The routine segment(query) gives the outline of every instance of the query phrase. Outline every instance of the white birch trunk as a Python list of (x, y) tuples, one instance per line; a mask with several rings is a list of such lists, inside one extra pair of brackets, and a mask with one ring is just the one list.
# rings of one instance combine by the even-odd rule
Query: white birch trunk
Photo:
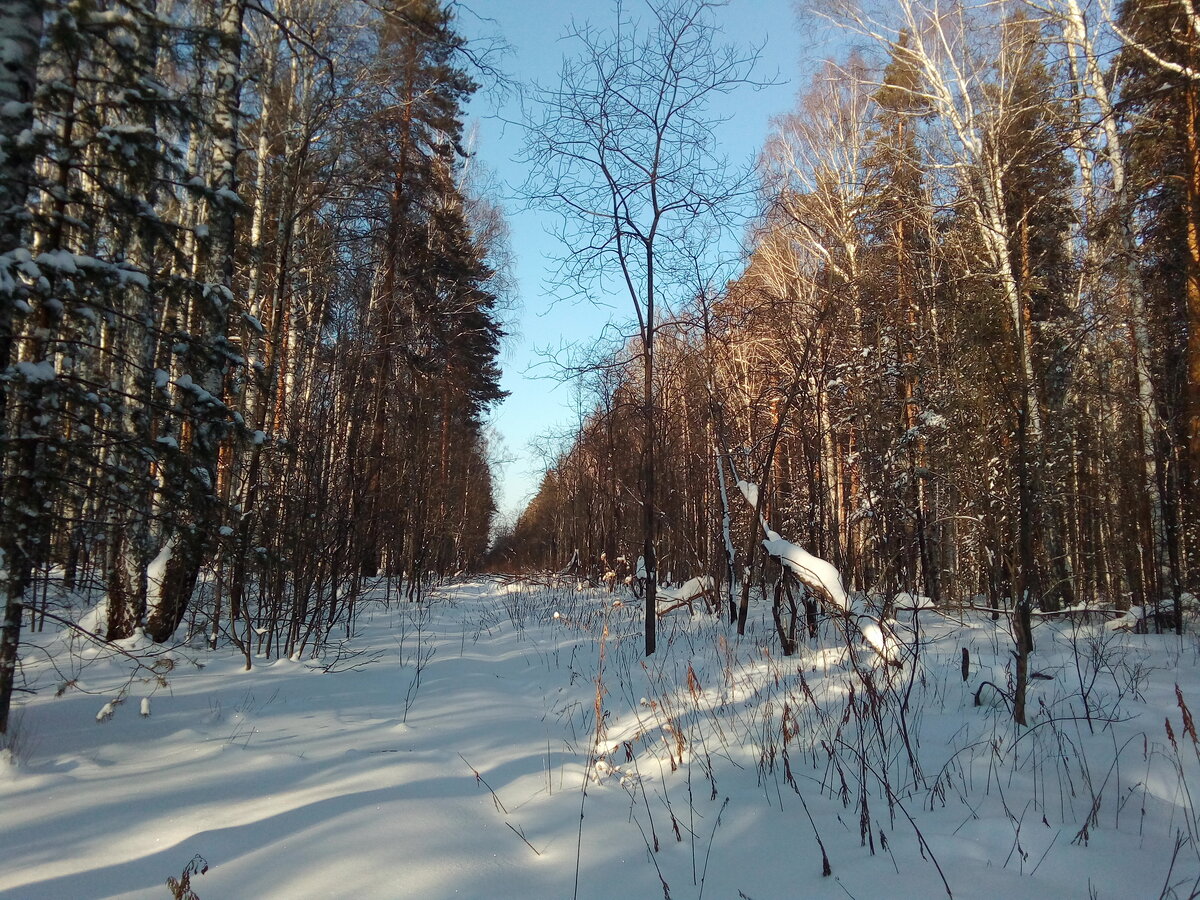
[[(1162, 501), (1155, 469), (1155, 435), (1161, 427), (1150, 370), (1151, 351), (1144, 285), (1138, 263), (1138, 253), (1132, 201), (1129, 195), (1120, 127), (1086, 20), (1077, 0), (1060, 0), (1060, 29), (1068, 51), (1078, 96), (1087, 96), (1096, 104), (1104, 137), (1101, 153), (1110, 170), (1113, 218), (1117, 225), (1120, 256), (1119, 269), (1130, 305), (1130, 329), (1133, 346), (1144, 486), (1151, 506), (1151, 524), (1156, 550), (1161, 557), (1164, 544)], [(1086, 150), (1081, 146), (1079, 153), (1086, 191), (1093, 189), (1092, 170)]]

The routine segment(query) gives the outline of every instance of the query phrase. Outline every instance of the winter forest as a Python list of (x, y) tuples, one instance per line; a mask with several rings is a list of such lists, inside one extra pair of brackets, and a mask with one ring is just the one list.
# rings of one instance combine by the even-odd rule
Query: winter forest
[[(1200, 741), (1189, 706), (1200, 698), (1200, 4), (1183, 0), (802, 0), (793, 52), (813, 63), (754, 159), (733, 159), (716, 139), (730, 103), (773, 82), (756, 47), (727, 40), (720, 14), (756, 15), (748, 0), (626, 0), (589, 6), (552, 51), (563, 59), (553, 83), (524, 85), (508, 75), (504, 34), (467, 38), (491, 4), (437, 0), (2, 0), (0, 29), (0, 897), (697, 897), (1088, 897), (1200, 898)], [(610, 328), (552, 360), (577, 399), (578, 423), (552, 441), (534, 497), (515, 518), (499, 517), (491, 418), (505, 399), (500, 362), (516, 311), (547, 300), (612, 306)], [(485, 93), (521, 96), (522, 182), (502, 185), (482, 161), (467, 107)], [(516, 204), (553, 216), (557, 253), (542, 291), (518, 290), (506, 211)], [(833, 33), (832, 52), (799, 36)]]

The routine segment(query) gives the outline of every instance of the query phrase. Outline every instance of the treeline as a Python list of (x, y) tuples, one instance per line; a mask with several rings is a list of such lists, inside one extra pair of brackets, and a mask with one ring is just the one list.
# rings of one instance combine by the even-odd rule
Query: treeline
[[(703, 296), (658, 322), (654, 409), (657, 420), (659, 571), (680, 580), (705, 571), (724, 581), (728, 570), (722, 520), (728, 509), (741, 568), (760, 534), (733, 478), (766, 484), (762, 510), (777, 531), (837, 565), (851, 588), (891, 596), (903, 590), (945, 602), (979, 600), (998, 608), (1021, 598), (1048, 611), (1081, 602), (1121, 607), (1143, 603), (1175, 612), (1200, 578), (1200, 39), (1195, 4), (1165, 0), (1129, 0), (1116, 8), (1065, 0), (1042, 3), (948, 3), (899, 0), (877, 4), (824, 4), (860, 50), (826, 66), (778, 124), (760, 159), (766, 206), (742, 275), (714, 298)], [(518, 521), (496, 546), (496, 565), (561, 568), (577, 547), (584, 559), (637, 557), (642, 538), (639, 500), (640, 358), (633, 344), (584, 376), (593, 409)]]
[(474, 187), (463, 143), (462, 107), (487, 64), (454, 30), (450, 5), (431, 0), (376, 4), (365, 0), (6, 0), (0, 20), (0, 359), (5, 387), (0, 415), (3, 487), (0, 521), (5, 619), (0, 654), (0, 710), (8, 710), (21, 629), (71, 615), (59, 588), (107, 602), (100, 637), (170, 639), (186, 617), (194, 632), (241, 641), (245, 653), (291, 654), (312, 646), (350, 616), (364, 579), (388, 572), (418, 591), (423, 576), (475, 565), (485, 552), (494, 503), (481, 417), (501, 396), (497, 360), (505, 230), (497, 209)]

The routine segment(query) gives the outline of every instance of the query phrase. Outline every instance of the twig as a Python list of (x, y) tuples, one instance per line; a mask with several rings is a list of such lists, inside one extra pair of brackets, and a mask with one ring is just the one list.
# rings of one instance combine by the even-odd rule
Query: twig
[(984, 679), (980, 684), (975, 693), (974, 698), (974, 706), (978, 707), (982, 705), (981, 699), (982, 691), (985, 686), (990, 686), (1005, 703), (1007, 708), (1011, 710), (1010, 702), (1011, 698), (1009, 694), (990, 681)]
[(595, 758), (595, 749), (588, 754), (588, 761), (583, 780), (581, 790), (580, 810), (576, 854), (574, 886), (572, 900), (578, 900), (579, 873), (580, 873), (582, 843), (582, 833), (585, 807), (587, 795), (587, 785), (592, 771)]
[(1182, 834), (1182, 832), (1177, 830), (1172, 854), (1169, 866), (1164, 881), (1163, 888), (1159, 896), (1159, 900), (1164, 900), (1172, 893), (1170, 883), (1171, 877), (1181, 849), (1187, 844), (1189, 839)]
[(534, 847), (519, 829), (514, 827), (511, 823), (505, 822), (506, 826), (524, 842), (537, 856), (541, 856), (540, 852)]
[(851, 745), (838, 738), (837, 742), (859, 758), (862, 765), (874, 775), (888, 794), (891, 802), (902, 812), (909, 822), (917, 837), (921, 848), (929, 853), (930, 859), (937, 871), (949, 898), (953, 900), (953, 894), (944, 873), (923, 834), (906, 808), (895, 795), (890, 787), (880, 776), (867, 760), (864, 755)]
[(505, 815), (508, 815), (508, 811), (505, 807), (496, 793), (478, 771), (459, 753), (458, 755), (471, 770), (477, 781), (490, 791), (495, 807)]
[(785, 747), (782, 752), (786, 775), (786, 779), (800, 800), (807, 817), (814, 832), (814, 835), (822, 856), (822, 877), (828, 877), (832, 875), (832, 868), (822, 839), (813, 817), (791, 771), (789, 758)]
[(715, 833), (721, 822), (721, 818), (729, 802), (729, 797), (726, 797), (723, 802), (715, 821), (706, 850), (700, 881), (700, 888), (697, 900), (702, 900), (707, 869), (712, 845), (715, 837)]
[[(669, 885), (665, 879), (657, 860), (657, 848), (652, 848), (640, 820), (633, 814), (631, 808), (631, 816), (634, 823), (637, 827), (643, 838), (644, 843), (648, 852), (648, 856), (655, 868), (658, 879), (663, 890), (664, 900), (671, 900)], [(657, 844), (657, 837), (655, 841)]]

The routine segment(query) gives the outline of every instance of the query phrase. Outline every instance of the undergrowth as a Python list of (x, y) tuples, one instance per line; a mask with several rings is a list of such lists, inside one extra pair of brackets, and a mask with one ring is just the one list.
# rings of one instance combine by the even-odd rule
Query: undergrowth
[[(594, 702), (572, 708), (577, 740), (592, 734), (580, 802), (586, 806), (588, 785), (617, 785), (629, 794), (629, 820), (638, 828), (666, 896), (671, 895), (655, 857), (669, 843), (689, 845), (694, 886), (702, 893), (706, 859), (719, 829), (720, 815), (712, 816), (728, 773), (752, 769), (764, 803), (778, 810), (798, 808), (825, 874), (835, 871), (827, 851), (829, 817), (813, 814), (814, 804), (836, 808), (867, 854), (887, 854), (899, 872), (896, 841), (902, 833), (952, 897), (953, 887), (939, 860), (939, 842), (947, 835), (970, 833), (985, 819), (1007, 823), (1009, 839), (993, 863), (1031, 877), (1058, 848), (1087, 845), (1101, 829), (1140, 841), (1171, 841), (1170, 864), (1156, 888), (1162, 898), (1200, 896), (1199, 741), (1186, 695), (1176, 686), (1172, 714), (1156, 725), (1148, 720), (1150, 690), (1170, 674), (1153, 670), (1154, 645), (1176, 638), (1117, 634), (1097, 625), (1046, 622), (1038, 628), (1028, 728), (1017, 727), (1011, 720), (1012, 663), (1005, 624), (980, 616), (951, 620), (927, 611), (896, 626), (904, 645), (902, 666), (881, 665), (868, 649), (847, 642), (837, 622), (823, 621), (816, 636), (791, 657), (777, 655), (769, 622), (757, 620), (740, 639), (718, 617), (677, 614), (662, 620), (658, 654), (641, 655), (640, 610), (602, 591), (510, 585), (503, 603), (510, 625), (520, 631), (541, 623), (554, 629), (554, 649), (541, 657), (549, 667), (569, 666), (573, 682), (593, 661)], [(964, 647), (970, 658), (965, 681), (961, 660)]]

